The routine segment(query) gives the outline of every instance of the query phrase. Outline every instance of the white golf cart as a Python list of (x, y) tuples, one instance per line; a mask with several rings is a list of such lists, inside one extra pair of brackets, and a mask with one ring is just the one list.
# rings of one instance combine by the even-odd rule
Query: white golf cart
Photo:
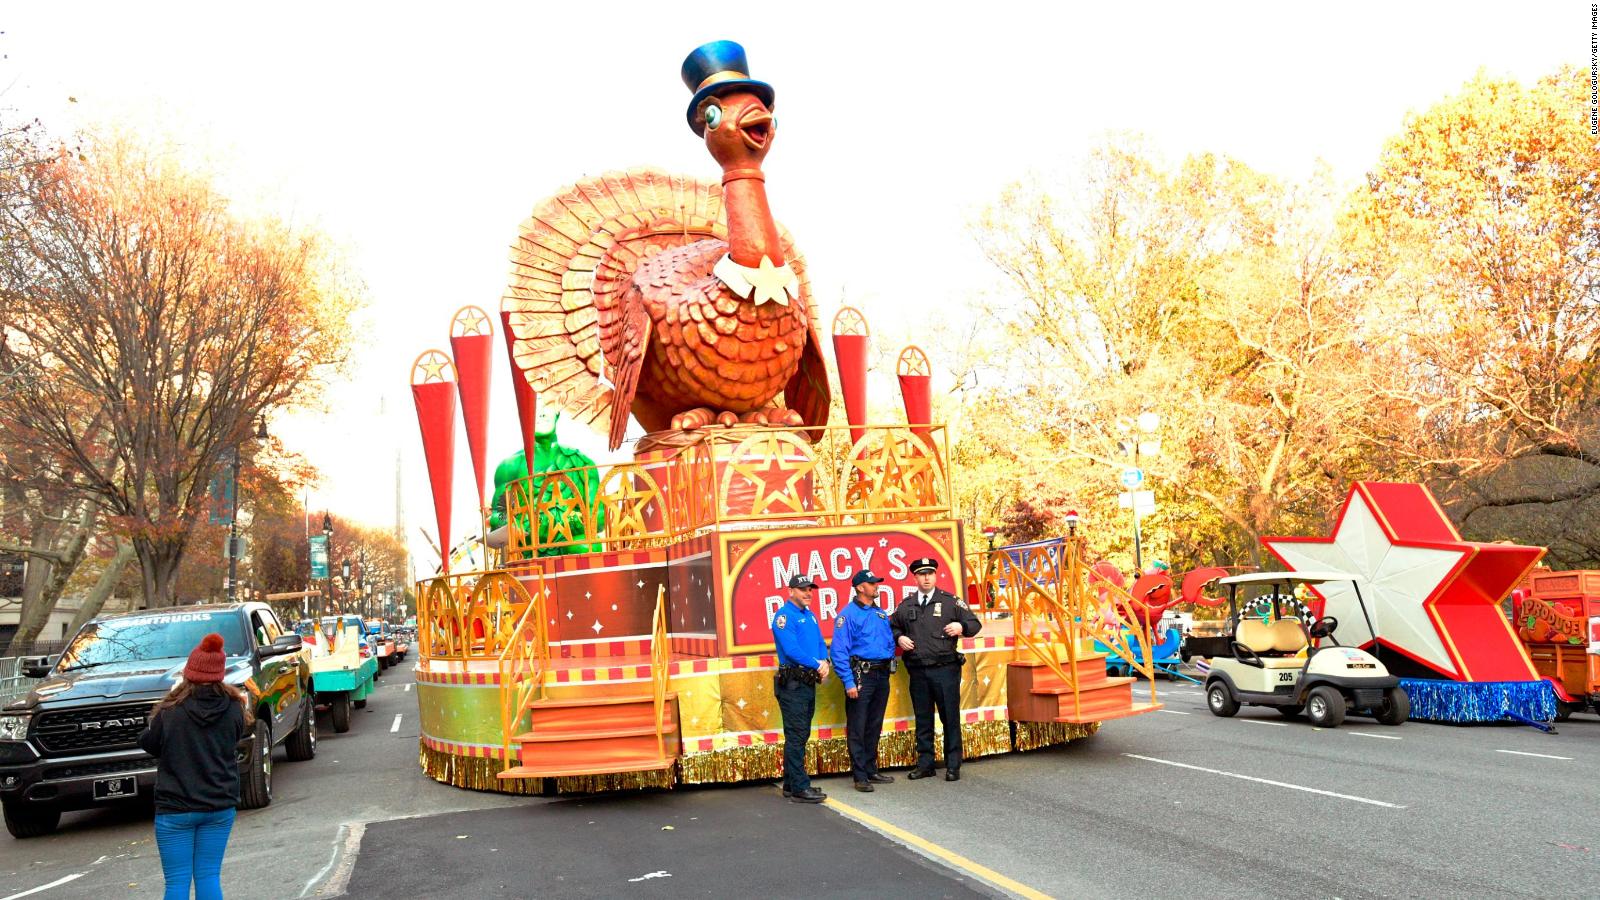
[[(1368, 709), (1381, 725), (1399, 725), (1409, 717), (1409, 698), (1399, 682), (1378, 659), (1361, 649), (1339, 645), (1332, 636), (1339, 623), (1328, 615), (1308, 627), (1292, 594), (1296, 585), (1351, 582), (1371, 634), (1371, 617), (1361, 596), (1358, 576), (1335, 572), (1272, 572), (1227, 576), (1216, 582), (1229, 589), (1229, 615), (1223, 636), (1187, 638), (1180, 652), (1185, 661), (1196, 655), (1210, 658), (1210, 670), (1204, 686), (1209, 710), (1218, 717), (1232, 717), (1242, 704), (1270, 706), (1289, 717), (1304, 712), (1313, 725), (1336, 728), (1350, 711)], [(1269, 592), (1255, 599), (1253, 609), (1240, 609), (1240, 589), (1264, 586)]]

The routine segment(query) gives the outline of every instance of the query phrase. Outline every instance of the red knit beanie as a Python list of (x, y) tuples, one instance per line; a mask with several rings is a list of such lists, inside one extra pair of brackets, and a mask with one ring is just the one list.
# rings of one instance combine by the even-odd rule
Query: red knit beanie
[(212, 633), (204, 636), (198, 646), (191, 652), (183, 672), (184, 679), (191, 683), (217, 683), (223, 680), (226, 664), (226, 658), (223, 652), (224, 640), (220, 634)]

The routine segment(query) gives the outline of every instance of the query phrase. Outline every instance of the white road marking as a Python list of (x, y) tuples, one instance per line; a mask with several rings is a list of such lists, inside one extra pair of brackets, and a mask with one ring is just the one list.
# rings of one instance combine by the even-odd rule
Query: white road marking
[(299, 896), (304, 899), (311, 894), (318, 881), (331, 871), (332, 875), (318, 892), (333, 896), (341, 895), (348, 882), (364, 836), (365, 823), (356, 822), (341, 824), (335, 839), (333, 853), (328, 863), (309, 879)]
[(2, 900), (14, 900), (36, 894), (70, 882), (82, 877), (85, 873), (76, 873), (61, 878), (55, 881), (24, 891), (12, 894)]
[(1557, 760), (1571, 761), (1573, 758), (1569, 757), (1511, 750), (1496, 749), (1495, 752), (1524, 756), (1543, 758)]
[(403, 714), (396, 714), (393, 721), (390, 730), (389, 728), (390, 733), (397, 733), (400, 726)]
[(412, 686), (411, 682), (404, 685), (404, 692), (410, 692)]
[(1288, 727), (1288, 723), (1267, 720), (1246, 718), (1237, 721), (1253, 724), (1266, 725), (1278, 727)]
[(647, 873), (641, 877), (628, 879), (629, 882), (640, 882), (651, 879), (664, 878), (671, 877), (671, 873), (662, 870), (658, 870), (653, 872)]
[(1162, 708), (1156, 711), (1162, 713), (1182, 715), (1189, 715), (1192, 713), (1181, 711)]
[(1408, 807), (1382, 801), (1289, 783), (1197, 766), (1185, 763), (1128, 753), (1123, 753), (1126, 757), (1197, 771), (1290, 789), (1392, 809), (1404, 809)]
[(1399, 736), (1395, 735), (1389, 735), (1370, 733), (1355, 731), (1350, 731), (1349, 734), (1379, 739), (1398, 740), (1403, 739)]

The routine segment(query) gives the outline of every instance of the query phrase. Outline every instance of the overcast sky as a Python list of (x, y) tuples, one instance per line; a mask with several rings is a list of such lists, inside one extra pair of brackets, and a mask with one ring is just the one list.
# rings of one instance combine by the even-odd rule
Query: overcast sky
[[(78, 3), (11, 3), (1, 23), (0, 99), (62, 132), (111, 120), (174, 137), (221, 169), (236, 196), (324, 229), (348, 247), (373, 299), (351, 380), (329, 391), (326, 411), (274, 420), (273, 431), (323, 471), (310, 505), (376, 524), (393, 523), (395, 450), (403, 454), (407, 530), (419, 552), (418, 526), (434, 526), (407, 381), (412, 357), (429, 346), (446, 346), (451, 313), (469, 302), (497, 312), (516, 226), (538, 201), (578, 177), (645, 163), (710, 178), (718, 171), (683, 119), (689, 93), (677, 75), (682, 58), (701, 42), (728, 37), (746, 45), (754, 76), (774, 84), (781, 128), (766, 166), (773, 209), (802, 246), (825, 324), (845, 296), (885, 335), (904, 336), (925, 316), (964, 315), (963, 298), (987, 288), (991, 277), (967, 233), (968, 221), (1007, 183), (1034, 171), (1061, 172), (1109, 130), (1142, 131), (1170, 156), (1212, 150), (1286, 177), (1304, 177), (1320, 157), (1347, 181), (1360, 177), (1405, 116), (1458, 89), (1479, 67), (1529, 81), (1565, 62), (1588, 63), (1589, 3), (1097, 4), (650, 3), (370, 4)], [(490, 464), (518, 448), (504, 358), (496, 358)], [(458, 440), (456, 539), (473, 531), (465, 435)], [(563, 440), (597, 448), (599, 442), (578, 427)]]

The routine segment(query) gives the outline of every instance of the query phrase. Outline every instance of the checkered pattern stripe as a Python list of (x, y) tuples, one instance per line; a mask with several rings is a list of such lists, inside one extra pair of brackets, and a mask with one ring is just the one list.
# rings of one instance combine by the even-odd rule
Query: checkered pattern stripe
[(647, 636), (631, 636), (613, 640), (589, 642), (552, 642), (551, 646), (552, 654), (564, 658), (594, 658), (624, 656), (648, 656), (651, 650), (651, 639)]
[(423, 734), (421, 737), (422, 743), (430, 749), (452, 755), (479, 758), (497, 758), (502, 756), (503, 748), (497, 745), (491, 745), (464, 743), (442, 740)]
[[(684, 742), (685, 753), (701, 753), (714, 751), (719, 740), (732, 737), (737, 746), (757, 746), (783, 743), (783, 732), (779, 730), (735, 733), (694, 738)], [(1006, 707), (986, 707), (964, 711), (963, 724), (1006, 720)], [(829, 740), (846, 736), (846, 729), (841, 726), (824, 726), (815, 728), (815, 740)], [(914, 719), (909, 718), (885, 719), (886, 730), (897, 732), (909, 732), (915, 729)]]

